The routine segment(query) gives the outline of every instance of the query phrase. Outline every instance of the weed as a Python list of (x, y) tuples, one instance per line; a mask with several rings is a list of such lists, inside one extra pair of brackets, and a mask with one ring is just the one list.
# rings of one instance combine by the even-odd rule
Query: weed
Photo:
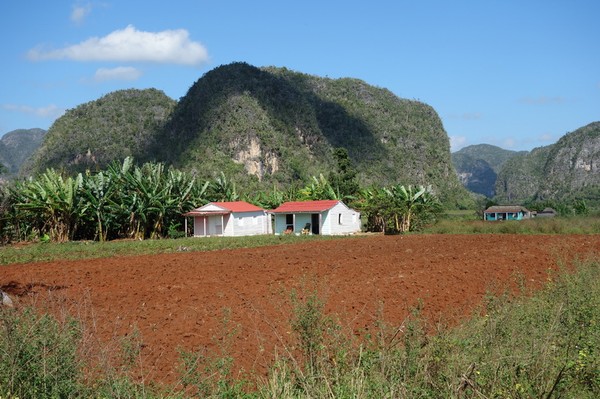
[(22, 398), (41, 398), (70, 397), (74, 396), (80, 391), (79, 378), (81, 365), (78, 360), (77, 351), (77, 343), (80, 336), (80, 328), (77, 321), (70, 319), (60, 322), (47, 314), (38, 315), (33, 308), (19, 309), (10, 309), (0, 308), (0, 386), (6, 393), (10, 392), (14, 396)]

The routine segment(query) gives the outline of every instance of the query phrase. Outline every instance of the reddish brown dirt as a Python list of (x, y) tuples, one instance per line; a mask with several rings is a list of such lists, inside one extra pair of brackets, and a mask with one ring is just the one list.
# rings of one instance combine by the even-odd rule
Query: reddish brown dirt
[[(146, 379), (167, 382), (176, 381), (177, 348), (217, 350), (227, 328), (238, 328), (232, 339), (231, 352), (240, 368), (262, 372), (273, 356), (274, 348), (290, 344), (291, 291), (309, 292), (316, 287), (326, 303), (326, 312), (339, 318), (340, 323), (359, 336), (374, 327), (374, 322), (380, 318), (393, 325), (400, 325), (413, 307), (422, 302), (423, 314), (433, 322), (443, 320), (451, 323), (468, 314), (479, 305), (488, 290), (513, 285), (519, 275), (529, 288), (538, 288), (548, 279), (548, 271), (564, 260), (566, 266), (574, 258), (600, 254), (600, 237), (596, 235), (575, 236), (505, 235), (420, 235), (416, 236), (374, 236), (248, 249), (41, 263), (0, 266), (0, 287), (14, 296), (19, 307), (34, 301), (39, 305), (46, 303), (83, 319), (87, 328), (104, 345), (113, 345), (122, 337), (137, 329), (144, 344), (141, 354), (142, 365)], [(230, 310), (228, 327), (223, 327), (225, 308)]]

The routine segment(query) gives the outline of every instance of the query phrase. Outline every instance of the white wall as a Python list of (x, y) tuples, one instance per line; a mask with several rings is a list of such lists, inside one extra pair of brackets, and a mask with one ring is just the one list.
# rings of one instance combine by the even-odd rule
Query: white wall
[[(270, 234), (271, 232), (269, 215), (262, 211), (254, 212), (234, 213), (227, 215), (214, 215), (194, 217), (194, 237), (209, 236), (242, 236), (266, 234)], [(205, 221), (206, 217), (206, 228), (207, 232), (204, 231)]]
[(349, 208), (344, 204), (340, 202), (328, 211), (323, 214), (322, 225), (323, 223), (321, 235), (337, 235), (352, 234), (361, 230), (361, 226), (360, 213), (354, 210)]
[(232, 213), (232, 218), (230, 223), (228, 223), (225, 235), (232, 236), (242, 236), (267, 234), (271, 231), (268, 227), (268, 217), (264, 211), (257, 211), (253, 212)]

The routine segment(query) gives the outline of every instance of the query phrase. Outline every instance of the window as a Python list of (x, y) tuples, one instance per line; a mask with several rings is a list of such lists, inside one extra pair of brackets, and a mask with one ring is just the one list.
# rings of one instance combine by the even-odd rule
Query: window
[(342, 214), (341, 212), (338, 216), (338, 224), (341, 225), (342, 223)]

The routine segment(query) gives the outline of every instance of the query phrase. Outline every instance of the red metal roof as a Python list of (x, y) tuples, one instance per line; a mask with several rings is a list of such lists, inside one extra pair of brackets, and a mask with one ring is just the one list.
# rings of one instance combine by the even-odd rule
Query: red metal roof
[(328, 210), (332, 208), (340, 202), (339, 200), (318, 200), (316, 201), (304, 201), (286, 202), (282, 204), (277, 208), (270, 212), (274, 213), (311, 213), (322, 212)]
[(234, 202), (213, 202), (212, 204), (228, 210), (232, 212), (248, 212), (263, 211), (263, 209), (257, 206), (251, 204), (244, 201), (236, 201)]
[[(184, 214), (184, 216), (192, 216), (215, 215), (223, 215), (228, 214), (233, 212), (238, 213), (249, 212), (264, 211), (263, 209), (257, 206), (251, 204), (244, 201), (237, 201), (233, 202), (212, 202)], [(213, 210), (203, 210), (208, 205), (214, 205), (219, 207), (223, 209), (223, 211)]]

